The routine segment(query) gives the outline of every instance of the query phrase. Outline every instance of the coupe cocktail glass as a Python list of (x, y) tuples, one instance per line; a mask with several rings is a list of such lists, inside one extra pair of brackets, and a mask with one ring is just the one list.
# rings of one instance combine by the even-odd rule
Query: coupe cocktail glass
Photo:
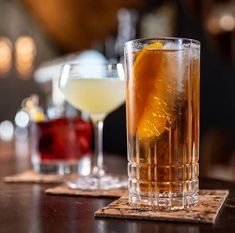
[(124, 103), (125, 99), (124, 76), (124, 72), (122, 64), (91, 64), (89, 65), (76, 63), (78, 64), (67, 64), (63, 66), (61, 76), (59, 82), (59, 86), (67, 101), (76, 108), (89, 114), (94, 126), (95, 136), (95, 149), (94, 166), (90, 175), (85, 177), (81, 177), (76, 180), (72, 180), (68, 182), (68, 186), (72, 188), (89, 189), (107, 189), (118, 188), (123, 186), (127, 186), (127, 180), (115, 176), (107, 175), (104, 170), (103, 165), (103, 151), (102, 147), (103, 127), (103, 122), (106, 116)]

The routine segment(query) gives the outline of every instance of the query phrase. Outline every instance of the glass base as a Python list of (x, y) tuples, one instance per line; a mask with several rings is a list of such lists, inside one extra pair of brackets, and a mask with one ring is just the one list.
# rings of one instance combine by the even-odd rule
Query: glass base
[(115, 189), (128, 186), (128, 180), (124, 178), (108, 175), (104, 175), (100, 177), (93, 176), (91, 175), (92, 176), (87, 176), (81, 177), (76, 180), (71, 180), (67, 182), (68, 187), (73, 189), (92, 190), (106, 190)]
[[(129, 184), (129, 203), (131, 207), (140, 209), (153, 210), (175, 210), (190, 209), (197, 205), (198, 201), (199, 183), (198, 178), (193, 180), (189, 180), (181, 182), (178, 182), (178, 189), (176, 192), (176, 183), (171, 182), (160, 182), (155, 184), (157, 188), (162, 188), (165, 183), (165, 188), (170, 186), (166, 186), (171, 184), (174, 188), (172, 186), (171, 191), (166, 192), (152, 192), (140, 191), (141, 189), (140, 182), (139, 185), (134, 185), (135, 180), (131, 180)], [(143, 186), (142, 189), (143, 191)]]
[(78, 161), (62, 161), (38, 162), (33, 162), (32, 165), (34, 171), (38, 173), (45, 174), (54, 174), (62, 176), (64, 175), (73, 174), (86, 175), (90, 173), (90, 158), (89, 156), (85, 156), (85, 157), (81, 159)]
[(146, 210), (176, 210), (189, 209), (196, 206), (198, 202), (198, 194), (186, 195), (188, 196), (179, 195), (179, 193), (173, 193), (167, 194), (161, 193), (163, 194), (156, 193), (155, 195), (151, 194), (156, 197), (154, 197), (150, 198), (148, 194), (144, 195), (139, 195), (129, 194), (129, 203), (132, 208), (136, 208)]

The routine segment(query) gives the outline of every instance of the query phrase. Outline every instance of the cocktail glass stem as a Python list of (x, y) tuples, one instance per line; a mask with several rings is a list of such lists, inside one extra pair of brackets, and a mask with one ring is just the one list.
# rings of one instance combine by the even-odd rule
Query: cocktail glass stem
[(97, 121), (93, 121), (94, 128), (95, 146), (94, 160), (94, 164), (92, 172), (91, 176), (92, 175), (93, 177), (97, 177), (98, 179), (103, 176), (104, 176), (105, 173), (103, 167), (103, 120), (99, 120)]

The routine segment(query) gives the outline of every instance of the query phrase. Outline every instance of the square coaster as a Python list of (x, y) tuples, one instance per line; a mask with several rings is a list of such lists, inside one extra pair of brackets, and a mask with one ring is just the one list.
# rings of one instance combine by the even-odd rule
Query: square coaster
[(229, 193), (229, 190), (199, 190), (199, 202), (197, 206), (192, 209), (188, 210), (170, 211), (160, 211), (142, 210), (131, 208), (128, 203), (128, 197), (124, 196), (115, 201), (111, 203), (107, 206), (95, 212), (95, 217), (119, 218), (128, 219), (153, 220), (185, 222), (200, 223), (214, 223), (219, 212), (225, 200)]
[(47, 189), (44, 191), (48, 194), (55, 195), (60, 195), (79, 196), (88, 197), (107, 198), (115, 198), (120, 197), (124, 195), (127, 195), (127, 188), (114, 189), (106, 190), (90, 190), (72, 189), (70, 188), (65, 184), (52, 188)]
[(27, 170), (21, 173), (10, 176), (4, 177), (3, 180), (4, 182), (9, 183), (58, 183), (56, 184), (61, 183), (64, 181), (64, 177), (62, 176), (47, 174), (41, 174), (37, 173), (32, 170)]

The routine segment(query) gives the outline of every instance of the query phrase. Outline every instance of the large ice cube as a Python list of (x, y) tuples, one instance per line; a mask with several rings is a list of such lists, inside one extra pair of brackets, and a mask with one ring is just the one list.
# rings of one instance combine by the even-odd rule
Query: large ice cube
[(163, 49), (172, 50), (179, 50), (183, 49), (183, 45), (179, 43), (168, 42), (164, 44)]

